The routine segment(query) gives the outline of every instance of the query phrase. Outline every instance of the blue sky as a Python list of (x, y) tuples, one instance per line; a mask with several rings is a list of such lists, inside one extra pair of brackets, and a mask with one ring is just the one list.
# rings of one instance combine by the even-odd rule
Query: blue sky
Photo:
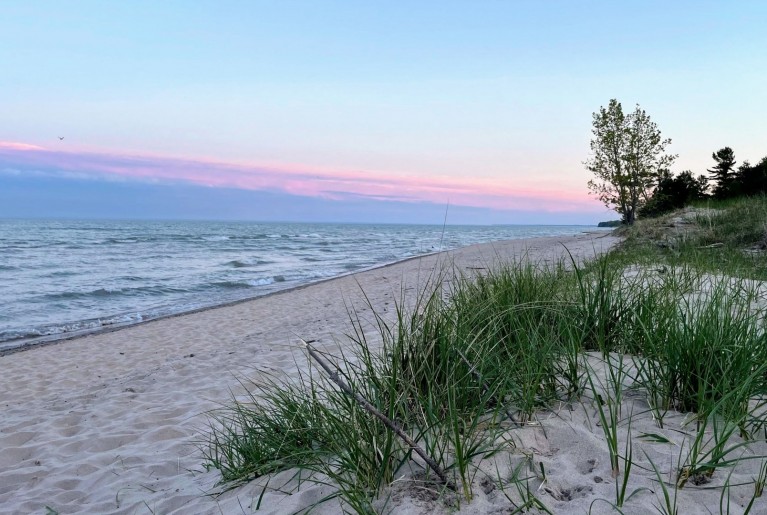
[[(285, 220), (298, 211), (318, 219), (393, 221), (400, 218), (426, 223), (448, 203), (457, 207), (452, 222), (521, 223), (592, 221), (615, 217), (586, 193), (590, 114), (615, 97), (628, 109), (638, 102), (673, 142), (668, 150), (679, 155), (675, 169), (701, 173), (711, 166), (711, 152), (731, 145), (739, 161), (767, 156), (763, 121), (767, 116), (767, 96), (763, 92), (767, 71), (767, 2), (420, 2), (282, 2), (268, 2), (3, 2), (0, 22), (0, 131), (0, 216), (27, 216), (8, 192), (23, 182), (27, 203), (78, 193), (79, 202), (37, 204), (40, 216), (148, 217), (149, 210), (134, 200), (137, 194), (166, 199), (152, 217), (214, 217), (235, 211), (238, 219), (263, 219), (264, 204), (270, 216)], [(98, 203), (97, 189), (125, 202), (119, 210)], [(194, 200), (178, 192), (195, 190)]]

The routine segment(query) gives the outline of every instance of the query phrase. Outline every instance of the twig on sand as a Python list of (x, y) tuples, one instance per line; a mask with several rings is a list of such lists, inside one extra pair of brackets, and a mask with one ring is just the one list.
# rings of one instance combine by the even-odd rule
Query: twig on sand
[(361, 395), (355, 391), (340, 378), (337, 370), (333, 370), (329, 364), (321, 357), (320, 353), (307, 342), (302, 339), (301, 341), (305, 346), (310, 357), (316, 361), (327, 373), (330, 380), (340, 387), (342, 391), (352, 397), (367, 411), (380, 420), (407, 444), (411, 449), (417, 453), (436, 474), (444, 485), (451, 490), (455, 491), (456, 487), (447, 477), (445, 473), (439, 465), (415, 442), (401, 429), (397, 423), (387, 417)]

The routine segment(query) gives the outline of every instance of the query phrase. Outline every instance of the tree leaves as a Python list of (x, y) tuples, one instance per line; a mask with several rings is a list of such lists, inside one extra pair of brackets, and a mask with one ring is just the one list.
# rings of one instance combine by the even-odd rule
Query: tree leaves
[(616, 99), (611, 99), (607, 108), (601, 107), (598, 112), (593, 113), (591, 149), (592, 157), (583, 163), (596, 177), (588, 182), (589, 189), (608, 207), (613, 207), (623, 215), (624, 222), (631, 224), (635, 221), (637, 211), (647, 202), (663, 170), (667, 170), (677, 156), (664, 153), (666, 146), (671, 143), (671, 139), (663, 139), (657, 126), (646, 112), (637, 105), (634, 111), (627, 115), (623, 113), (622, 106)]

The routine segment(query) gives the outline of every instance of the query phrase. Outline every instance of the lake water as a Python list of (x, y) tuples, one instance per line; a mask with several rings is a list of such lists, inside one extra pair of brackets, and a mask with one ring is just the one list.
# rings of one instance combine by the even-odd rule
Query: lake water
[(577, 234), (596, 227), (590, 226), (459, 226), (270, 223), (247, 222), (0, 220), (0, 351), (44, 337), (64, 337), (76, 332), (132, 323), (260, 295), (431, 252), (497, 240)]

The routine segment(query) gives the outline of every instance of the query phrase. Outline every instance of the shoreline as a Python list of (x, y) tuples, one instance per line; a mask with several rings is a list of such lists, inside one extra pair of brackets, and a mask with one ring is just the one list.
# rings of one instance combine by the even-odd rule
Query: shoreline
[[(620, 239), (601, 231), (597, 234), (512, 240), (480, 244), (414, 258), (245, 301), (64, 340), (66, 345), (40, 345), (0, 357), (4, 372), (0, 378), (4, 416), (0, 420), (0, 507), (11, 513), (40, 512), (48, 506), (61, 513), (138, 513), (149, 509), (158, 513), (241, 513), (240, 506), (247, 506), (261, 493), (256, 484), (247, 484), (216, 497), (209, 497), (221, 475), (215, 470), (203, 470), (199, 447), (206, 424), (206, 414), (244, 393), (242, 384), (266, 374), (289, 378), (300, 377), (306, 365), (299, 339), (315, 339), (318, 349), (342, 349), (351, 315), (368, 322), (373, 311), (389, 317), (398, 301), (409, 302), (425, 282), (446, 265), (467, 273), (503, 261), (527, 259), (538, 263), (565, 258), (567, 248), (578, 261), (607, 251)], [(269, 491), (264, 498), (263, 513), (293, 513), (319, 493), (311, 488), (291, 496)]]
[(216, 309), (228, 307), (301, 289), (357, 274), (388, 267), (413, 260), (452, 251), (446, 250), (411, 256), (403, 259), (341, 274), (261, 294), (196, 308), (162, 315), (133, 322), (128, 322), (95, 328), (63, 333), (47, 335), (24, 339), (24, 343), (5, 348), (4, 344), (16, 340), (8, 340), (0, 343), (0, 357), (49, 345), (54, 345), (88, 336), (109, 333), (132, 327), (172, 318), (194, 314)]
[[(93, 335), (108, 333), (161, 320), (203, 312), (209, 310), (231, 306), (296, 290), (346, 277), (396, 265), (414, 260), (461, 250), (476, 245), (485, 245), (496, 243), (491, 241), (445, 250), (424, 253), (389, 262), (378, 264), (372, 266), (301, 284), (297, 284), (286, 288), (237, 299), (177, 312), (173, 312), (137, 321), (112, 324), (89, 329), (85, 329), (69, 332), (38, 336), (29, 338), (20, 338), (12, 340), (0, 341), (0, 357), (41, 347), (55, 345)], [(563, 236), (549, 236), (537, 238), (520, 238), (512, 240), (499, 240), (499, 242), (505, 241), (534, 240), (550, 238), (575, 238), (585, 235), (593, 234), (610, 235), (611, 231), (600, 229), (595, 229), (575, 235)]]

